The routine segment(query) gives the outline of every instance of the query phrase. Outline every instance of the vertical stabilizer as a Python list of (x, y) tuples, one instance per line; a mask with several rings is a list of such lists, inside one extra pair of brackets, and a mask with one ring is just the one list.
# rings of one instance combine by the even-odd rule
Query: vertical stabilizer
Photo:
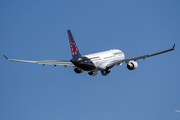
[(76, 60), (81, 57), (81, 55), (78, 49), (73, 37), (70, 30), (67, 30), (68, 34), (68, 36), (70, 44), (71, 51), (73, 59), (77, 59)]

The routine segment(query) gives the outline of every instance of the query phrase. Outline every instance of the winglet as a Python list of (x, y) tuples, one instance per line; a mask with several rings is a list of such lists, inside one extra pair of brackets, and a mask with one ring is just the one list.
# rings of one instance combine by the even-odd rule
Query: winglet
[(3, 56), (8, 60), (8, 59), (4, 54)]
[(175, 43), (173, 46), (173, 50), (175, 47)]

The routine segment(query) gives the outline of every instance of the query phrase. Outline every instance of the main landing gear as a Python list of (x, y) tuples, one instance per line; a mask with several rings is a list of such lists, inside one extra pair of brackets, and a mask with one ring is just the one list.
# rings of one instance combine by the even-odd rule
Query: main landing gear
[(93, 75), (93, 72), (88, 72), (89, 75)]
[(106, 69), (108, 70), (101, 71), (101, 73), (103, 76), (107, 76), (108, 73), (109, 75), (110, 71), (111, 70)]
[(98, 71), (91, 71), (87, 73), (91, 76), (96, 76), (98, 73)]
[[(107, 76), (108, 73), (109, 75), (110, 71), (108, 68), (107, 70), (100, 71), (102, 72), (100, 73), (104, 76)], [(98, 73), (98, 71), (91, 71), (87, 73), (91, 76), (96, 76)]]

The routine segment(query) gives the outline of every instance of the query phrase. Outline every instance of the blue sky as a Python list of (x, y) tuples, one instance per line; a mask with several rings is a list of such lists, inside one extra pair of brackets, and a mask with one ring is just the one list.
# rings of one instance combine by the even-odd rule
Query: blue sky
[[(36, 0), (34, 1), (20, 0), (14, 1), (0, 1), (0, 56), (1, 65), (0, 70), (0, 120), (37, 120), (41, 119), (46, 120), (111, 120), (167, 120), (171, 119), (176, 120), (180, 120), (180, 113), (173, 110), (180, 110), (180, 84), (179, 71), (180, 51), (179, 47), (180, 41), (180, 0), (112, 0), (93, 0), (89, 1), (83, 0), (50, 0)], [(122, 50), (127, 58), (156, 52), (170, 48), (176, 43), (175, 51), (138, 61), (139, 67), (133, 71), (129, 71), (126, 67), (126, 63), (119, 67), (114, 67), (106, 78), (99, 73), (96, 77), (91, 77), (85, 72), (79, 75), (74, 72), (72, 67), (63, 68), (62, 66), (53, 67), (48, 65), (43, 67), (37, 64), (12, 62), (5, 60), (3, 54), (11, 58), (17, 59), (38, 60), (67, 60), (71, 59), (71, 54), (67, 34), (67, 29), (70, 29), (75, 39), (81, 54), (87, 54), (115, 48)]]

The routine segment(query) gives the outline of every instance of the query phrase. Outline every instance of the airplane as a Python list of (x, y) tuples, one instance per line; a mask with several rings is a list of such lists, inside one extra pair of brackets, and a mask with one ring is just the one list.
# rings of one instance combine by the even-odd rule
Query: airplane
[(77, 74), (84, 73), (82, 72), (87, 71), (90, 76), (96, 76), (98, 73), (99, 70), (103, 76), (107, 76), (110, 72), (111, 71), (109, 70), (115, 66), (123, 65), (122, 64), (124, 61), (127, 65), (127, 68), (130, 70), (134, 70), (138, 67), (138, 63), (136, 61), (140, 59), (145, 59), (145, 58), (157, 55), (174, 50), (175, 46), (175, 43), (171, 49), (169, 49), (159, 52), (151, 54), (144, 55), (136, 57), (125, 59), (125, 55), (124, 54), (121, 50), (115, 49), (110, 50), (96, 53), (92, 54), (85, 55), (81, 55), (78, 48), (76, 43), (70, 30), (67, 30), (70, 46), (72, 57), (73, 58), (69, 61), (62, 61), (58, 60), (48, 61), (36, 61), (24, 60), (10, 59), (4, 55), (3, 55), (6, 59), (10, 61), (23, 62), (33, 63), (42, 64), (42, 66), (49, 65), (53, 65), (53, 67), (57, 66), (58, 65), (63, 65), (64, 67), (64, 68), (68, 66), (72, 66)]

